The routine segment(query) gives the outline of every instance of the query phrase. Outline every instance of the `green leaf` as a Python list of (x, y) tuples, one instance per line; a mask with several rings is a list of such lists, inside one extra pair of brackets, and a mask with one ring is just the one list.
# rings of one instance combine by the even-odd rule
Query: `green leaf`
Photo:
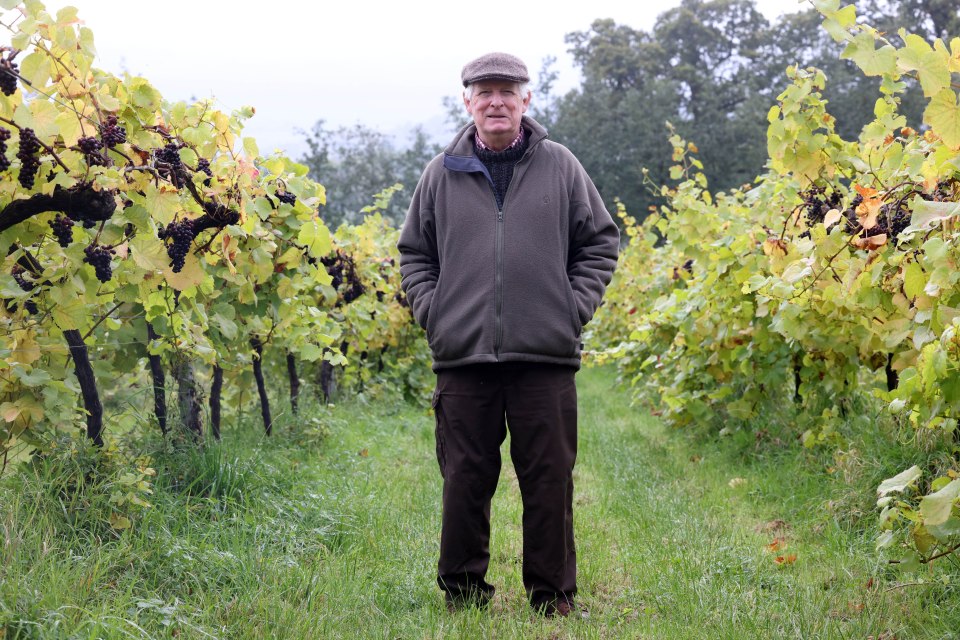
[(944, 50), (935, 50), (920, 36), (913, 34), (903, 35), (906, 45), (897, 52), (898, 57), (897, 66), (902, 71), (916, 71), (926, 98), (936, 95), (941, 91), (950, 86), (950, 72), (948, 68), (949, 53)]
[(306, 247), (311, 256), (318, 258), (328, 254), (332, 247), (331, 239), (329, 230), (323, 222), (315, 217), (303, 224), (298, 234), (298, 243)]
[(39, 51), (35, 51), (22, 60), (19, 73), (31, 86), (38, 88), (42, 88), (46, 85), (50, 78), (51, 71), (50, 58), (47, 54)]
[(54, 104), (45, 100), (35, 100), (29, 104), (32, 117), (32, 125), (36, 134), (39, 139), (49, 142), (60, 131), (56, 120), (61, 113)]
[(172, 187), (157, 187), (151, 184), (145, 190), (145, 195), (144, 206), (150, 214), (159, 224), (164, 225), (169, 224), (174, 218), (180, 207), (180, 201), (178, 191)]
[(913, 485), (921, 476), (922, 472), (918, 465), (914, 466), (889, 479), (884, 480), (879, 486), (877, 490), (879, 496), (882, 497), (894, 492), (901, 492), (909, 486)]
[(255, 139), (251, 137), (243, 137), (243, 148), (245, 153), (249, 158), (253, 159), (259, 157), (259, 150)]
[(238, 334), (238, 327), (234, 321), (218, 313), (213, 315), (211, 319), (213, 323), (228, 340), (235, 340)]
[(322, 358), (324, 351), (321, 347), (313, 344), (309, 344), (300, 349), (299, 354), (300, 358), (307, 361), (314, 362)]
[(195, 151), (188, 147), (184, 147), (179, 150), (179, 156), (182, 163), (188, 167), (195, 168), (198, 162), (198, 157)]
[(929, 526), (936, 526), (943, 525), (949, 519), (953, 506), (960, 494), (960, 479), (956, 479), (942, 489), (923, 498), (920, 503), (920, 512), (924, 519), (924, 523)]
[(927, 283), (927, 279), (924, 271), (920, 265), (915, 262), (911, 262), (906, 267), (904, 271), (904, 293), (911, 299), (922, 293)]
[(952, 89), (946, 88), (939, 92), (931, 99), (924, 112), (923, 118), (926, 123), (930, 125), (934, 132), (941, 137), (946, 145), (953, 149), (960, 149), (960, 106), (958, 106), (957, 95)]
[(944, 242), (942, 238), (936, 237), (932, 237), (921, 246), (924, 253), (924, 259), (925, 263), (934, 264), (942, 262), (946, 257), (949, 251), (949, 246)]
[(925, 200), (919, 196), (915, 196), (911, 203), (912, 211), (910, 225), (904, 232), (923, 231), (930, 229), (936, 223), (960, 215), (960, 202), (937, 202)]
[(883, 45), (876, 49), (876, 39), (872, 34), (866, 31), (861, 31), (853, 39), (841, 54), (841, 59), (851, 59), (859, 66), (865, 75), (872, 76), (890, 75), (896, 73), (897, 55), (896, 49), (889, 45)]
[(159, 271), (168, 267), (170, 263), (170, 258), (163, 243), (157, 238), (151, 234), (142, 232), (136, 234), (129, 244), (131, 256), (136, 265), (147, 271)]
[(82, 128), (78, 116), (72, 112), (68, 111), (63, 111), (55, 118), (55, 124), (63, 141), (66, 146), (74, 146), (82, 135)]
[(76, 330), (81, 328), (84, 324), (90, 313), (88, 308), (82, 299), (75, 299), (56, 304), (53, 308), (53, 318), (57, 325), (63, 330)]

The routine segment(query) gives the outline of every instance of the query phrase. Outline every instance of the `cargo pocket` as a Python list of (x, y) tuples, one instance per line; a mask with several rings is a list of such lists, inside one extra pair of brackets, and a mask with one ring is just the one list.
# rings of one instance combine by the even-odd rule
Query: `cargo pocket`
[(445, 445), (444, 422), (445, 422), (442, 410), (441, 400), (441, 396), (438, 389), (433, 393), (432, 405), (434, 410), (436, 423), (435, 431), (436, 449), (436, 453), (441, 475), (445, 478), (446, 449)]

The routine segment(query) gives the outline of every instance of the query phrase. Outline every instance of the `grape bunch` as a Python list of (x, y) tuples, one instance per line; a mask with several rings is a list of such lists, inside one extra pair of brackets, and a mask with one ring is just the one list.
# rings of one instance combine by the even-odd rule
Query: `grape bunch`
[(83, 261), (93, 266), (95, 270), (96, 277), (102, 283), (108, 282), (112, 276), (112, 271), (111, 260), (115, 252), (113, 248), (95, 244), (91, 244), (84, 249), (85, 256)]
[(57, 214), (53, 221), (48, 222), (59, 245), (63, 248), (68, 247), (73, 240), (73, 227), (75, 223), (70, 217), (63, 215)]
[(803, 199), (803, 205), (806, 210), (806, 219), (808, 227), (812, 227), (823, 222), (828, 212), (832, 209), (841, 207), (841, 196), (839, 192), (834, 190), (827, 194), (825, 188), (814, 186), (800, 194)]
[(38, 154), (41, 147), (33, 129), (29, 128), (25, 128), (20, 130), (20, 144), (17, 156), (21, 162), (19, 177), (20, 184), (26, 189), (32, 189), (34, 185), (36, 175), (39, 169), (40, 164)]
[[(14, 265), (11, 271), (11, 274), (22, 291), (29, 292), (35, 288), (36, 284), (26, 279), (23, 275), (25, 273), (25, 269), (19, 265)], [(36, 315), (38, 312), (38, 308), (33, 300), (28, 300), (24, 303), (24, 307), (30, 315)]]
[(9, 168), (10, 162), (6, 155), (7, 147), (6, 142), (11, 138), (11, 133), (7, 128), (0, 127), (0, 172), (5, 171)]
[(103, 145), (101, 141), (94, 137), (82, 137), (78, 139), (78, 145), (82, 153), (85, 154), (88, 166), (106, 166), (106, 160), (101, 152)]
[(169, 165), (172, 170), (176, 171), (182, 169), (182, 164), (179, 153), (180, 146), (175, 142), (167, 144), (167, 145), (155, 151), (155, 156), (157, 161)]
[(209, 186), (213, 175), (212, 171), (210, 167), (210, 161), (205, 158), (199, 158), (197, 165), (197, 172), (201, 172), (209, 176), (203, 182), (204, 186)]
[(8, 59), (0, 60), (0, 90), (4, 95), (9, 96), (13, 95), (16, 91), (17, 87), (18, 68), (17, 64)]
[(126, 131), (124, 127), (118, 125), (118, 118), (112, 115), (107, 117), (106, 122), (99, 125), (100, 135), (105, 147), (110, 148), (126, 142)]
[(192, 242), (196, 235), (194, 228), (193, 221), (189, 219), (175, 221), (168, 224), (166, 228), (159, 231), (158, 235), (161, 240), (171, 240), (167, 246), (167, 252), (170, 259), (173, 272), (178, 273), (182, 270), (185, 264), (186, 257), (189, 252)]
[(275, 195), (281, 203), (285, 203), (291, 205), (295, 205), (296, 201), (296, 195), (285, 191), (283, 192), (278, 191)]
[[(338, 250), (334, 255), (323, 257), (321, 261), (331, 278), (331, 286), (340, 293), (340, 298), (335, 306), (339, 307), (343, 304), (349, 304), (361, 296), (366, 290), (357, 273), (355, 263), (351, 257)], [(341, 293), (340, 288), (346, 283), (346, 287)]]
[(32, 291), (36, 284), (28, 280), (24, 277), (25, 269), (17, 264), (12, 267), (11, 274), (18, 285), (23, 291), (28, 292)]

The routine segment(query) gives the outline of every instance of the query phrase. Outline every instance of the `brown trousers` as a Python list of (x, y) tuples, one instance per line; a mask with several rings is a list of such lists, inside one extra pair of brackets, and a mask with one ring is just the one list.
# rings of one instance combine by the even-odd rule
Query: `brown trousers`
[(435, 409), (437, 455), (444, 482), (438, 585), (452, 595), (492, 595), (495, 588), (484, 580), (489, 565), (490, 505), (498, 483), (501, 465), (500, 449), (509, 426), (511, 437), (510, 453), (518, 478), (523, 504), (523, 582), (529, 599), (534, 606), (560, 598), (571, 599), (576, 592), (576, 562), (573, 532), (572, 496), (573, 490), (572, 474), (577, 450), (577, 401), (573, 367), (533, 363), (502, 363), (467, 366), (438, 371), (433, 404)]

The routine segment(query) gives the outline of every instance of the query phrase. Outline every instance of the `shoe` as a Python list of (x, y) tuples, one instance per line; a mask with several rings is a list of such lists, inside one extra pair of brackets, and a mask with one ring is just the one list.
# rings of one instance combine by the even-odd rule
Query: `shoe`
[(585, 619), (589, 617), (589, 612), (585, 609), (577, 607), (572, 601), (565, 598), (558, 599), (544, 603), (536, 607), (542, 614), (545, 618), (552, 618), (561, 617), (566, 618), (571, 616), (576, 618)]

